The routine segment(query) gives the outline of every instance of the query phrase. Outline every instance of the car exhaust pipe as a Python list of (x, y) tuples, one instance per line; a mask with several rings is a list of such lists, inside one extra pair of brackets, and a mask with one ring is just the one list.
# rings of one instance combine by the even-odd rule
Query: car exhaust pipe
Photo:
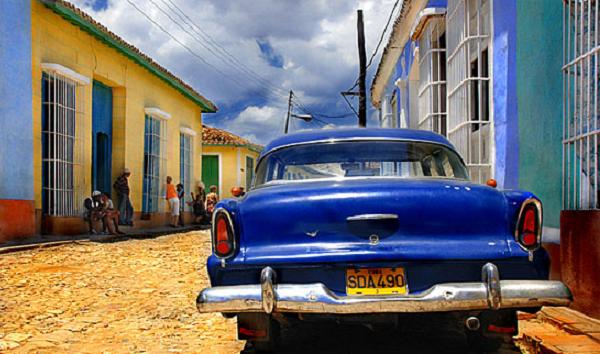
[(480, 326), (480, 320), (476, 317), (471, 316), (473, 317), (468, 317), (465, 322), (465, 326), (471, 331), (475, 331), (479, 330)]

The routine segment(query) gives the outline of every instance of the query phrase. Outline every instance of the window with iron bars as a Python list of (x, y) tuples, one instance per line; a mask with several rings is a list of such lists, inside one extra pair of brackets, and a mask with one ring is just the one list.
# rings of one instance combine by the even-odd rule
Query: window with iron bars
[(490, 111), (490, 89), (491, 85), (489, 71), (490, 64), (491, 0), (449, 0), (446, 31), (447, 37), (447, 136), (464, 158), (473, 181), (483, 183), (492, 176), (492, 159), (493, 143), (491, 131), (492, 127), (492, 117)]
[(598, 32), (599, 18), (599, 5), (597, 0), (564, 0), (563, 36), (564, 44), (563, 88), (564, 92), (563, 121), (563, 208), (568, 210), (591, 209), (600, 209), (600, 198), (598, 186), (598, 157), (600, 126), (599, 127), (600, 111), (598, 105), (598, 90), (600, 82), (599, 67), (598, 63), (600, 47)]
[(83, 87), (65, 76), (52, 72), (43, 72), (42, 77), (42, 196), (42, 210), (45, 215), (54, 216), (74, 216), (83, 213), (84, 185), (81, 181), (85, 179), (82, 167), (84, 119), (83, 109), (84, 105), (84, 92)]
[[(191, 192), (192, 182), (193, 160), (192, 158), (193, 154), (192, 152), (193, 148), (193, 138), (190, 134), (180, 133), (180, 182), (183, 186), (185, 194), (184, 199)], [(181, 205), (182, 210), (188, 210), (191, 208), (189, 206)]]
[(143, 186), (143, 193), (142, 212), (149, 213), (164, 211), (164, 191), (166, 163), (164, 156), (166, 152), (166, 121), (147, 115), (146, 114), (145, 119), (144, 165)]
[(436, 18), (429, 21), (419, 40), (419, 45), (420, 57), (419, 64), (420, 68), (419, 99), (419, 110), (420, 116), (418, 125), (419, 129), (430, 130), (442, 135), (446, 136), (446, 48), (445, 23), (443, 19)]

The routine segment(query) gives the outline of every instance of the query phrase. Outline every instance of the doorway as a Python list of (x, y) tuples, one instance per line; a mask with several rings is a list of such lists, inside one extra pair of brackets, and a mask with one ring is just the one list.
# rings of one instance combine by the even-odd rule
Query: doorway
[(111, 194), (112, 189), (111, 185), (112, 171), (112, 89), (98, 81), (94, 81), (92, 95), (92, 182), (93, 190), (97, 190), (101, 192)]
[(220, 186), (219, 182), (220, 178), (219, 163), (219, 155), (202, 155), (202, 182), (204, 183), (206, 191), (209, 191), (210, 186), (214, 185), (217, 186), (217, 190), (220, 194)]

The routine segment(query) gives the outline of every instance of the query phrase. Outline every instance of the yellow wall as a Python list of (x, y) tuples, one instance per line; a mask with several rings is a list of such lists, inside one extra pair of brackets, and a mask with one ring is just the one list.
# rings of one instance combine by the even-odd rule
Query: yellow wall
[[(219, 155), (221, 167), (220, 175), (221, 183), (219, 194), (221, 198), (226, 198), (231, 197), (231, 189), (236, 186), (240, 186), (245, 187), (246, 181), (246, 157), (249, 156), (254, 159), (254, 167), (256, 167), (256, 160), (259, 155), (260, 154), (245, 147), (225, 146), (203, 146), (203, 154), (210, 155)], [(211, 186), (205, 186), (207, 190)]]
[[(36, 208), (41, 209), (41, 169), (41, 86), (42, 74), (41, 63), (56, 63), (69, 68), (91, 79), (97, 80), (113, 88), (113, 181), (126, 166), (133, 171), (130, 179), (131, 197), (135, 211), (140, 211), (142, 204), (142, 192), (145, 107), (156, 107), (171, 114), (172, 118), (167, 123), (168, 130), (167, 145), (167, 174), (173, 176), (175, 181), (179, 181), (179, 135), (181, 126), (189, 127), (197, 132), (193, 142), (193, 183), (201, 179), (201, 155), (202, 151), (201, 136), (201, 111), (197, 105), (148, 71), (131, 61), (114, 49), (105, 45), (45, 7), (38, 1), (32, 1), (32, 64), (33, 86), (34, 171)], [(84, 179), (78, 182), (83, 183), (85, 193), (91, 193), (91, 171), (92, 153), (91, 149), (92, 109), (92, 83), (84, 87), (84, 154)]]

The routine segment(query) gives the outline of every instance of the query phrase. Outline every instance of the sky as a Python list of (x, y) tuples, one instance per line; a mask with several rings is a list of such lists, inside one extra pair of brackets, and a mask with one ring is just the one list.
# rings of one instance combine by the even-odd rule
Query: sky
[[(311, 123), (292, 118), (290, 132), (306, 129), (322, 129), (357, 125), (357, 119), (339, 93), (353, 86), (358, 76), (358, 56), (356, 26), (356, 9), (363, 9), (364, 13), (367, 59), (372, 55), (396, 0), (116, 0), (70, 0), (76, 5), (123, 38), (140, 49), (216, 104), (219, 109), (217, 113), (203, 114), (203, 123), (230, 131), (261, 145), (283, 134), (289, 91), (293, 89), (295, 98), (293, 114), (311, 113), (315, 119)], [(367, 92), (391, 28), (391, 23), (380, 49), (368, 70)], [(376, 112), (368, 100), (368, 126), (377, 126)], [(357, 98), (351, 98), (353, 105), (357, 109)]]

